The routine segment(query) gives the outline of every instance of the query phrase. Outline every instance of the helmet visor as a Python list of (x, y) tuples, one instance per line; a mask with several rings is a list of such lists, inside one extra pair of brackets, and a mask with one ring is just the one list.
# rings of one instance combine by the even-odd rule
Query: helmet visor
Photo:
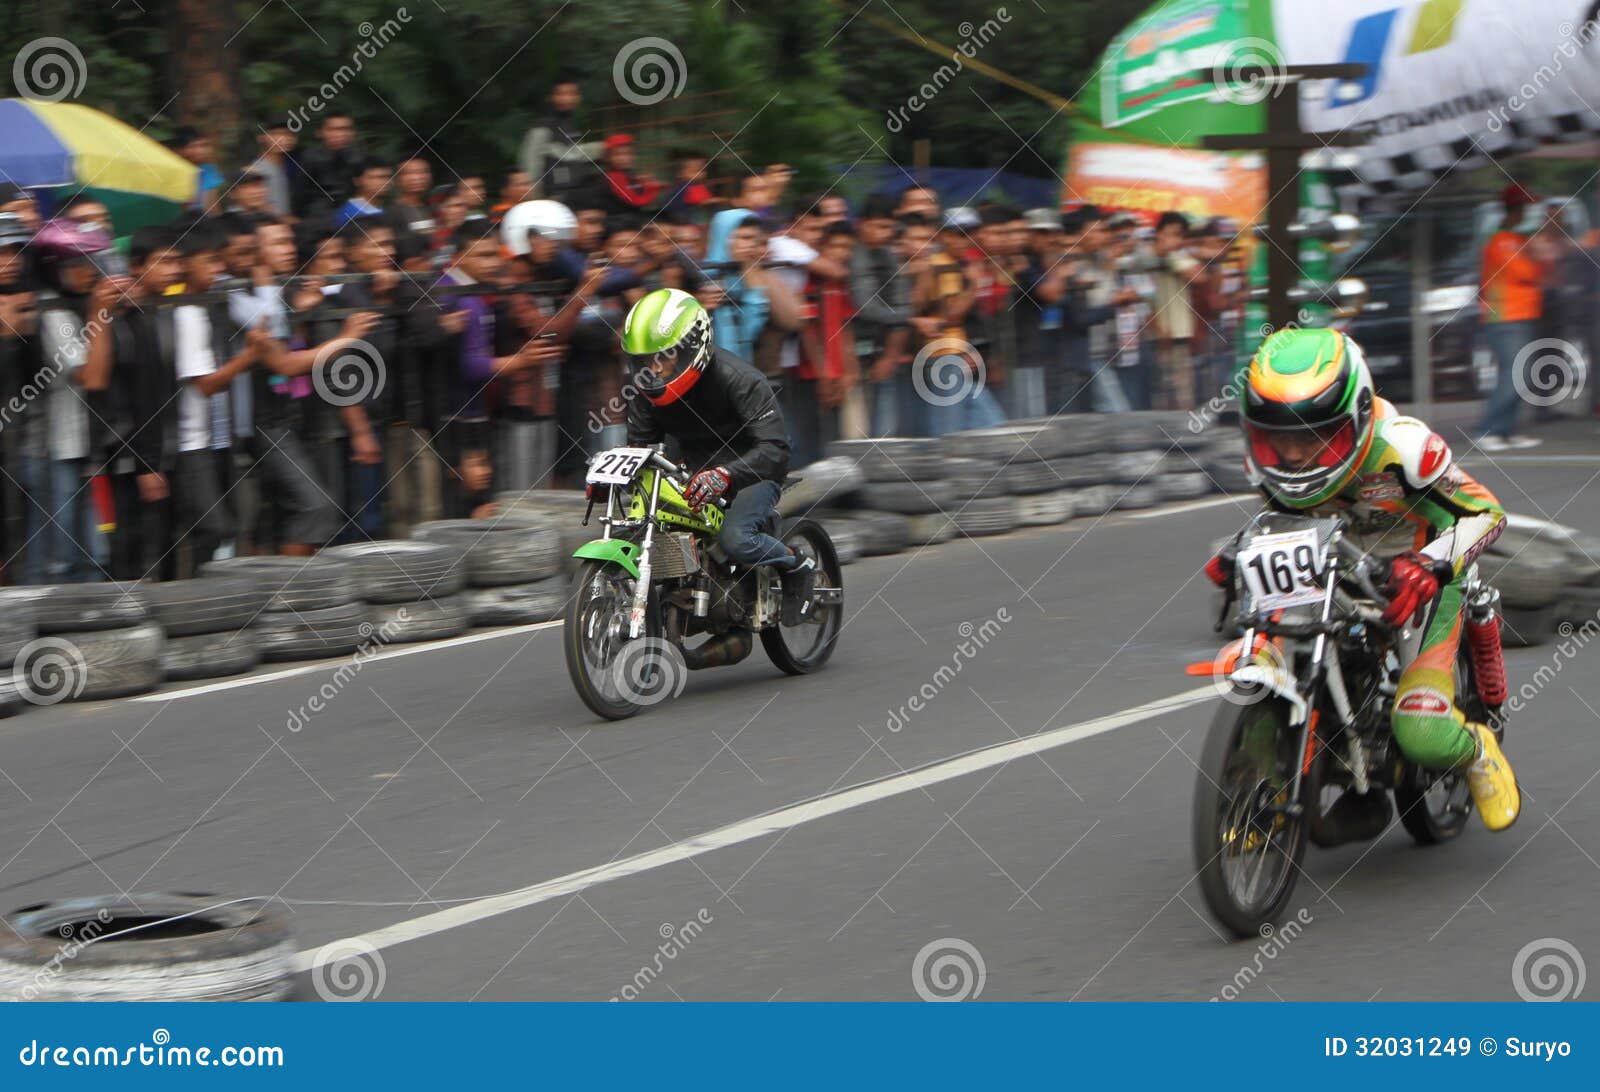
[(660, 393), (686, 370), (692, 361), (693, 354), (685, 351), (682, 343), (653, 353), (627, 354), (628, 366), (636, 387), (648, 394)]
[(1355, 452), (1356, 434), (1354, 419), (1346, 419), (1314, 428), (1275, 429), (1248, 422), (1247, 431), (1253, 461), (1263, 470), (1291, 474), (1339, 467), (1348, 461)]

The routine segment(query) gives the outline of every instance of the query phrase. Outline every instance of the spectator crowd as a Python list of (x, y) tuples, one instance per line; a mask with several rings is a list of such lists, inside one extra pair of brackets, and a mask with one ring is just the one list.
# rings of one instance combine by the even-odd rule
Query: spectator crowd
[(208, 559), (250, 553), (309, 555), (328, 543), (402, 536), (418, 521), (487, 512), (497, 491), (579, 484), (589, 455), (622, 443), (629, 383), (616, 334), (631, 303), (659, 286), (690, 290), (711, 310), (717, 345), (756, 364), (779, 390), (797, 468), (818, 458), (832, 439), (943, 434), (1046, 414), (1193, 408), (1222, 387), (1232, 369), (1246, 283), (1232, 225), (1169, 213), (1153, 223), (1092, 208), (1019, 210), (1000, 203), (944, 208), (936, 191), (915, 183), (851, 203), (837, 193), (796, 194), (783, 164), (712, 180), (710, 158), (694, 148), (676, 152), (666, 180), (639, 168), (636, 138), (619, 132), (590, 143), (576, 120), (578, 84), (558, 81), (513, 166), (494, 177), (461, 176), (421, 153), (393, 159), (367, 149), (350, 115), (330, 109), (304, 144), (282, 118), (261, 123), (258, 156), (231, 175), (219, 170), (210, 138), (180, 131), (173, 148), (200, 169), (196, 200), (175, 221), (122, 234), (101, 202), (82, 193), (43, 213), (37, 195), (0, 183), (0, 582), (25, 584), (187, 577)]

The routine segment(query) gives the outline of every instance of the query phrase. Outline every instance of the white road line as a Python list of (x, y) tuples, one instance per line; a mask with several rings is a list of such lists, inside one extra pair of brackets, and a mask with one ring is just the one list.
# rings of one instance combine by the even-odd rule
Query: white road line
[[(983, 770), (1217, 698), (1217, 690), (1209, 684), (1119, 712), (1012, 741), (997, 744), (876, 781), (862, 784), (734, 823), (670, 845), (526, 887), (464, 903), (337, 942), (364, 944), (379, 950), (583, 891), (595, 886), (687, 860), (720, 849), (768, 836), (849, 810)], [(322, 947), (304, 950), (297, 957), (297, 969), (308, 970)]]
[(1241, 494), (1239, 495), (1229, 495), (1173, 505), (1165, 507), (1128, 513), (1128, 517), (1134, 519), (1150, 519), (1229, 504), (1237, 504), (1243, 501), (1258, 499), (1255, 494)]
[[(319, 661), (281, 670), (241, 677), (182, 689), (145, 694), (127, 699), (136, 702), (163, 702), (244, 687), (334, 669), (353, 658), (347, 656)], [(386, 649), (361, 657), (362, 664), (413, 655), (445, 648), (455, 647), (561, 626), (560, 619), (554, 621), (503, 628), (456, 637)]]

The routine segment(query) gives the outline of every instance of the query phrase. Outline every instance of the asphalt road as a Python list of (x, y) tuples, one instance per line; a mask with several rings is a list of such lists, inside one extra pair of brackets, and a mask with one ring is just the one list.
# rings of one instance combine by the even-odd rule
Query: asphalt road
[[(1228, 503), (1111, 517), (865, 561), (847, 569), (848, 618), (838, 655), (822, 674), (797, 680), (778, 674), (758, 651), (742, 666), (694, 675), (683, 698), (623, 723), (596, 722), (569, 689), (555, 627), (521, 630), (367, 663), (317, 714), (300, 713), (337, 665), (152, 700), (52, 707), (0, 724), (0, 909), (79, 894), (173, 890), (276, 897), (291, 913), (307, 966), (326, 944), (354, 937), (373, 945), (354, 990), (386, 1000), (641, 999), (733, 1000), (916, 999), (915, 973), (970, 994), (980, 980), (931, 954), (936, 941), (981, 973), (981, 999), (1206, 1000), (1231, 985), (1242, 1000), (1513, 999), (1512, 963), (1529, 942), (1555, 937), (1600, 961), (1595, 896), (1600, 863), (1600, 689), (1595, 646), (1576, 653), (1510, 729), (1507, 743), (1528, 799), (1519, 825), (1498, 836), (1477, 826), (1450, 846), (1420, 850), (1397, 828), (1374, 844), (1309, 852), (1289, 931), (1270, 944), (1226, 943), (1206, 915), (1190, 873), (1189, 811), (1197, 757), (1214, 703), (1181, 668), (1214, 653), (1209, 596), (1197, 571), (1210, 541), (1240, 524), (1244, 508)], [(1514, 508), (1598, 532), (1593, 460), (1540, 458), (1473, 467)], [(1513, 686), (1555, 657), (1550, 646), (1511, 654)], [(1187, 694), (1149, 713), (1136, 707)]]

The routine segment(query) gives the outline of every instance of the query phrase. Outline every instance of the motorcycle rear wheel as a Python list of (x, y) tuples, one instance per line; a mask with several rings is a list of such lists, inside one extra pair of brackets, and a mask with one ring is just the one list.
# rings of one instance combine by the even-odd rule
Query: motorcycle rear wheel
[(1239, 705), (1252, 695), (1238, 691), (1217, 710), (1201, 753), (1193, 807), (1193, 850), (1200, 890), (1213, 916), (1239, 938), (1261, 937), (1281, 917), (1295, 889), (1307, 841), (1307, 821), (1301, 801), (1289, 799), (1298, 760), (1298, 734), (1290, 728), (1288, 705), (1275, 697)]
[[(761, 631), (762, 644), (773, 664), (786, 673), (796, 675), (808, 674), (821, 668), (833, 653), (843, 622), (842, 569), (831, 539), (820, 525), (810, 519), (801, 519), (789, 526), (783, 535), (783, 542), (801, 556), (813, 558), (818, 566), (816, 588), (818, 592), (835, 591), (839, 593), (836, 601), (814, 606), (812, 618), (798, 626), (773, 625)], [(781, 586), (780, 573), (769, 569), (764, 577)]]

